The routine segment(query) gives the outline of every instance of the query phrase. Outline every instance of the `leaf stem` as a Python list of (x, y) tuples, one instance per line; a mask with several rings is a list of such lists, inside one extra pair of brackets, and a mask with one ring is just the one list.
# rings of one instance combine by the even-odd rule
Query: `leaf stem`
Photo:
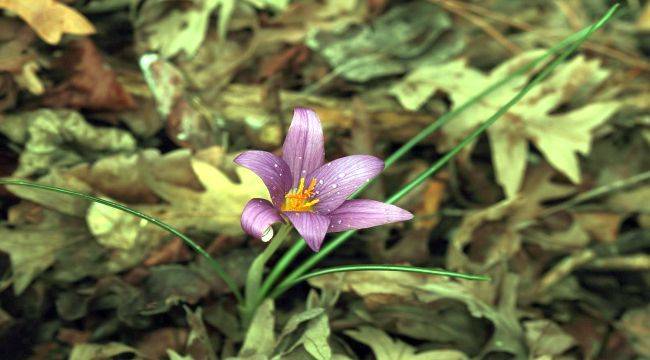
[(197, 253), (207, 259), (218, 275), (226, 284), (240, 303), (243, 302), (243, 298), (233, 278), (228, 274), (225, 271), (218, 261), (212, 257), (209, 253), (187, 236), (172, 226), (158, 219), (121, 204), (115, 202), (79, 192), (54, 186), (36, 183), (24, 180), (6, 179), (0, 179), (0, 184), (29, 187), (49, 191), (55, 192), (80, 198), (105, 205), (125, 212), (145, 220), (157, 226), (178, 237)]
[[(533, 88), (542, 81), (561, 63), (581, 45), (585, 41), (590, 37), (592, 33), (604, 25), (612, 17), (619, 7), (616, 3), (599, 21), (588, 28), (579, 39), (574, 42), (554, 60), (540, 71), (537, 75), (509, 101), (494, 114), (451, 150), (444, 155), (430, 167), (388, 199), (386, 203), (394, 203), (408, 193), (421, 184), (430, 176), (441, 168), (468, 144), (473, 141), (523, 97)], [(325, 244), (318, 253), (312, 255), (296, 269), (293, 271), (271, 292), (270, 297), (275, 298), (284, 292), (296, 283), (296, 279), (300, 278), (304, 274), (322, 259), (341, 245), (357, 231), (352, 230), (343, 233)]]
[(254, 311), (257, 306), (257, 300), (259, 297), (259, 292), (265, 265), (272, 256), (280, 247), (288, 236), (293, 228), (292, 224), (283, 224), (278, 233), (265, 248), (255, 259), (248, 270), (245, 288), (245, 302), (241, 311), (243, 320), (246, 325), (250, 320)]

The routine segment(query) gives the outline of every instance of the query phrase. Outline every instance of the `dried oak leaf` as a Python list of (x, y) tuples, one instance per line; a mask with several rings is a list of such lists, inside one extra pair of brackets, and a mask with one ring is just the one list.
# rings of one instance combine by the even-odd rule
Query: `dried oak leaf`
[(447, 268), (469, 271), (483, 272), (505, 259), (509, 259), (520, 250), (522, 238), (520, 225), (537, 217), (543, 209), (542, 202), (565, 197), (576, 191), (572, 186), (555, 183), (552, 178), (555, 173), (547, 164), (531, 168), (521, 192), (514, 198), (504, 200), (487, 208), (474, 211), (465, 216), (461, 224), (455, 231), (450, 243), (447, 254)]
[[(530, 140), (551, 164), (575, 183), (580, 183), (580, 172), (577, 154), (587, 155), (591, 149), (592, 130), (603, 123), (618, 110), (620, 103), (613, 101), (581, 101), (609, 76), (609, 71), (600, 67), (599, 60), (586, 60), (584, 56), (578, 56), (569, 62), (559, 67), (554, 74), (532, 90), (487, 130), (490, 142), (497, 181), (503, 188), (507, 197), (512, 198), (517, 194), (523, 181), (529, 149)], [(417, 110), (439, 89), (449, 94), (454, 107), (464, 103), (480, 91), (511, 73), (518, 67), (527, 63), (542, 54), (543, 50), (534, 50), (522, 54), (502, 64), (487, 75), (468, 67), (463, 59), (440, 65), (433, 65), (417, 68), (391, 89), (391, 93), (396, 96), (403, 106), (410, 110)], [(444, 126), (441, 146), (444, 150), (451, 148), (483, 122), (520, 91), (528, 82), (528, 77), (522, 76), (495, 91), (462, 113), (455, 119)], [(558, 113), (559, 108), (568, 104), (571, 110)]]
[(61, 38), (64, 33), (80, 35), (85, 35), (94, 34), (96, 31), (93, 25), (81, 14), (77, 10), (53, 0), (0, 0), (0, 7), (15, 13), (21, 18), (46, 42), (53, 45), (58, 44)]
[(90, 236), (85, 230), (82, 223), (75, 219), (63, 216), (53, 215), (41, 223), (13, 229), (5, 226), (0, 226), (0, 251), (8, 253), (11, 260), (13, 286), (15, 295), (20, 295), (34, 279), (58, 261), (63, 261), (66, 249), (77, 247), (90, 240)]
[(25, 145), (21, 154), (19, 167), (13, 175), (19, 177), (23, 177), (47, 173), (56, 168), (63, 168), (85, 162), (86, 159), (99, 158), (111, 153), (130, 152), (136, 148), (136, 140), (129, 132), (116, 128), (96, 127), (91, 125), (78, 113), (73, 111), (41, 109), (41, 110), (17, 113), (5, 116), (0, 123), (0, 132), (14, 142)]
[(457, 350), (432, 350), (416, 353), (416, 349), (412, 346), (398, 339), (393, 339), (387, 335), (384, 331), (368, 326), (363, 326), (357, 329), (345, 331), (346, 335), (370, 347), (375, 355), (375, 359), (380, 360), (423, 360), (434, 359), (465, 360), (470, 358), (467, 355)]
[(145, 2), (139, 9), (134, 23), (136, 39), (141, 51), (155, 51), (159, 53), (165, 58), (170, 58), (182, 53), (188, 58), (192, 58), (200, 48), (209, 27), (210, 17), (217, 7), (222, 5), (219, 10), (220, 18), (220, 28), (225, 29), (228, 15), (234, 8), (234, 2), (227, 0), (202, 0), (178, 4), (178, 2), (167, 2), (166, 4), (156, 1)]
[(71, 42), (70, 46), (65, 53), (59, 60), (57, 66), (67, 72), (69, 76), (66, 80), (47, 93), (42, 100), (43, 105), (51, 107), (60, 107), (79, 108), (95, 110), (121, 111), (135, 108), (136, 104), (133, 98), (118, 81), (115, 72), (104, 62), (101, 54), (90, 39), (82, 39)]
[(421, 66), (442, 62), (459, 53), (465, 43), (459, 35), (448, 31), (452, 26), (451, 19), (435, 5), (425, 2), (412, 2), (407, 4), (394, 7), (369, 25), (349, 28), (343, 27), (333, 31), (310, 31), (305, 42), (307, 46), (327, 60), (334, 72), (346, 79), (357, 82), (363, 82), (382, 77), (401, 74)]
[(160, 179), (148, 178), (145, 181), (152, 191), (169, 204), (138, 207), (140, 209), (161, 219), (181, 229), (191, 228), (211, 233), (219, 233), (231, 235), (240, 235), (242, 232), (240, 224), (240, 214), (247, 201), (256, 197), (267, 198), (268, 190), (255, 174), (246, 169), (238, 168), (234, 170), (239, 179), (239, 183), (235, 181), (220, 169), (208, 162), (192, 158), (190, 164), (194, 174), (204, 189), (200, 191), (168, 182)]

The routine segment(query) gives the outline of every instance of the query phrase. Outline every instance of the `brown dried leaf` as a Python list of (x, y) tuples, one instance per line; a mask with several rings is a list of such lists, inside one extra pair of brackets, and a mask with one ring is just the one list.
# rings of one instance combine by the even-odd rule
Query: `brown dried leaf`
[(101, 54), (92, 41), (88, 39), (83, 39), (72, 42), (66, 52), (59, 60), (58, 67), (69, 73), (69, 78), (47, 93), (42, 100), (44, 105), (52, 107), (60, 107), (81, 108), (93, 110), (121, 111), (135, 108), (136, 104), (133, 98), (122, 86), (118, 81), (115, 72), (105, 63)]

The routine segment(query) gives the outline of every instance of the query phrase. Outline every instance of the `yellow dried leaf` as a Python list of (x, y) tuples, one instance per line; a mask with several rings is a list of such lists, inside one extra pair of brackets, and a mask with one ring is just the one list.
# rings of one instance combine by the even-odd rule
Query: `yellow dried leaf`
[(46, 42), (53, 45), (58, 44), (63, 34), (66, 33), (80, 35), (86, 35), (95, 33), (96, 31), (93, 25), (84, 16), (74, 9), (69, 7), (54, 0), (0, 0), (0, 7), (10, 11), (16, 14), (21, 18)]

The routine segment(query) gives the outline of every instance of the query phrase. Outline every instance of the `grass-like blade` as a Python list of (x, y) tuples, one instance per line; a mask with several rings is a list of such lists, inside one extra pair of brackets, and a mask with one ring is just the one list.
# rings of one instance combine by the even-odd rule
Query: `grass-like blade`
[(485, 281), (489, 281), (491, 277), (484, 275), (478, 275), (461, 273), (440, 269), (425, 268), (401, 265), (384, 265), (370, 264), (368, 265), (349, 265), (320, 269), (310, 272), (299, 277), (295, 281), (296, 283), (315, 277), (334, 273), (363, 271), (395, 271), (416, 273), (430, 275), (464, 279), (466, 280)]
[(79, 192), (54, 186), (36, 183), (24, 180), (14, 179), (0, 179), (0, 184), (29, 187), (76, 197), (108, 206), (125, 212), (145, 220), (157, 226), (178, 237), (197, 253), (206, 258), (217, 273), (224, 281), (239, 301), (243, 301), (242, 296), (234, 280), (212, 256), (200, 246), (177, 229), (170, 225), (158, 219), (121, 204), (115, 202)]

